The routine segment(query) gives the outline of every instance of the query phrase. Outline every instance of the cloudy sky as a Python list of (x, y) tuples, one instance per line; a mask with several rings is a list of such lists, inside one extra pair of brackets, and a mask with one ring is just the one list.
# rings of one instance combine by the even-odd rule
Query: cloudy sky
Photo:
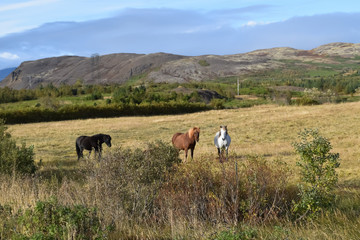
[(281, 47), (289, 47), (308, 50), (323, 44), (334, 42), (343, 42), (360, 43), (360, 0), (354, 0), (250, 0), (101, 0), (0, 0), (0, 69), (17, 66), (23, 61), (65, 55), (90, 56), (95, 53), (103, 54), (127, 52), (136, 53), (147, 53), (164, 52), (185, 55), (219, 54), (220, 55), (242, 53), (264, 48)]

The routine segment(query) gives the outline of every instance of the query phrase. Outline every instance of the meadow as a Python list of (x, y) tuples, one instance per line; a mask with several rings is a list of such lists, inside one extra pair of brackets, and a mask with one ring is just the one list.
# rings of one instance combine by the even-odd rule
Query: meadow
[(104, 147), (104, 155), (116, 148), (144, 148), (146, 143), (161, 140), (170, 144), (172, 136), (175, 132), (186, 132), (191, 126), (199, 126), (201, 130), (200, 139), (195, 151), (195, 157), (203, 154), (212, 156), (211, 160), (216, 164), (216, 149), (213, 144), (213, 138), (220, 125), (227, 125), (232, 141), (230, 152), (243, 156), (256, 154), (271, 159), (281, 159), (293, 165), (297, 159), (291, 143), (297, 140), (298, 133), (305, 128), (317, 128), (323, 136), (329, 139), (334, 148), (333, 152), (339, 152), (341, 157), (341, 166), (339, 170), (341, 183), (350, 182), (355, 184), (360, 177), (358, 173), (359, 168), (355, 165), (360, 159), (359, 139), (360, 129), (360, 116), (356, 116), (360, 109), (360, 105), (357, 101), (353, 103), (329, 104), (314, 106), (288, 106), (264, 105), (240, 109), (213, 110), (189, 114), (157, 116), (109, 118), (104, 118), (53, 122), (10, 125), (8, 131), (19, 143), (24, 142), (28, 145), (34, 145), (37, 162), (42, 160), (45, 169), (47, 165), (55, 166), (76, 167), (77, 161), (75, 147), (75, 140), (77, 136), (104, 133), (112, 136), (113, 145), (111, 149)]
[[(305, 128), (317, 128), (321, 135), (329, 139), (333, 147), (332, 151), (340, 154), (340, 166), (337, 170), (339, 181), (336, 189), (338, 209), (333, 213), (322, 216), (319, 220), (301, 224), (294, 224), (290, 221), (282, 220), (260, 225), (245, 221), (239, 224), (222, 222), (214, 225), (203, 223), (191, 215), (190, 219), (172, 219), (164, 226), (136, 224), (117, 226), (117, 232), (112, 239), (126, 238), (131, 239), (255, 239), (355, 239), (360, 235), (358, 216), (360, 212), (360, 173), (359, 169), (360, 153), (359, 145), (360, 123), (360, 102), (351, 103), (327, 104), (312, 106), (292, 106), (262, 105), (249, 108), (214, 110), (188, 114), (135, 117), (103, 118), (40, 123), (18, 124), (8, 126), (8, 131), (19, 144), (24, 142), (28, 145), (34, 145), (35, 161), (40, 163), (39, 175), (50, 180), (50, 188), (38, 186), (35, 194), (30, 182), (4, 181), (0, 188), (0, 205), (11, 204), (16, 209), (35, 205), (36, 201), (46, 199), (54, 195), (66, 203), (91, 205), (89, 199), (81, 196), (82, 187), (75, 184), (78, 173), (93, 156), (77, 161), (75, 142), (76, 136), (102, 133), (112, 135), (112, 147), (103, 146), (103, 157), (116, 155), (120, 149), (146, 149), (147, 144), (159, 140), (171, 145), (172, 135), (176, 132), (185, 132), (194, 125), (201, 128), (200, 140), (195, 149), (194, 159), (180, 164), (180, 169), (190, 176), (197, 175), (197, 169), (207, 168), (211, 170), (220, 172), (246, 162), (255, 156), (271, 163), (276, 170), (277, 161), (283, 162), (287, 165), (289, 177), (288, 186), (294, 186), (300, 181), (296, 162), (299, 158), (291, 144), (298, 139), (298, 133)], [(229, 152), (229, 161), (222, 164), (218, 161), (217, 152), (212, 140), (220, 125), (227, 125), (232, 141)], [(180, 152), (180, 159), (183, 159), (183, 152)], [(168, 215), (173, 216), (173, 212), (169, 210)]]

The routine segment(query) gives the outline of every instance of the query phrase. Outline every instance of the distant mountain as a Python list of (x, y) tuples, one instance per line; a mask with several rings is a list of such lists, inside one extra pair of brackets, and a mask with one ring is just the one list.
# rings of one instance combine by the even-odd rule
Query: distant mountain
[(100, 84), (123, 83), (140, 77), (148, 81), (159, 82), (183, 82), (209, 80), (221, 77), (239, 76), (269, 70), (295, 68), (305, 71), (324, 70), (338, 72), (342, 72), (349, 69), (358, 71), (360, 67), (360, 44), (346, 43), (332, 43), (310, 50), (299, 50), (287, 47), (257, 50), (248, 53), (229, 55), (207, 55), (190, 57), (164, 53), (144, 54), (131, 54), (123, 53), (100, 56), (96, 55), (89, 57), (67, 56), (50, 58), (24, 62), (0, 83), (0, 87), (7, 86), (17, 89), (26, 88), (34, 88), (40, 84), (46, 85), (50, 83), (55, 85), (66, 84), (74, 84), (78, 79), (87, 84)]
[(1, 81), (5, 78), (12, 72), (16, 69), (16, 67), (12, 67), (12, 68), (1, 69), (0, 72), (0, 81)]

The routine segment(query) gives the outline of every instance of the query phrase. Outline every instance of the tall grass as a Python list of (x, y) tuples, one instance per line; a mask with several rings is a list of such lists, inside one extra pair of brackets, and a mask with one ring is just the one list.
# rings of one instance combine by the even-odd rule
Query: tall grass
[[(100, 162), (90, 159), (83, 162), (77, 173), (78, 179), (58, 178), (44, 178), (40, 173), (32, 177), (16, 177), (1, 176), (0, 193), (0, 230), (8, 232), (3, 238), (14, 236), (9, 234), (10, 229), (16, 229), (17, 233), (27, 236), (35, 231), (26, 231), (25, 224), (37, 224), (32, 221), (40, 216), (36, 212), (42, 206), (48, 206), (56, 213), (73, 211), (77, 214), (90, 214), (89, 209), (94, 209), (95, 218), (100, 220), (98, 228), (111, 239), (297, 239), (353, 239), (357, 236), (360, 223), (356, 215), (360, 210), (360, 205), (355, 203), (360, 201), (360, 195), (349, 191), (339, 193), (335, 211), (308, 222), (291, 222), (291, 207), (299, 191), (289, 182), (292, 173), (285, 163), (269, 161), (257, 156), (244, 156), (231, 155), (229, 161), (222, 164), (214, 160), (208, 155), (202, 155), (192, 162), (180, 163), (177, 151), (170, 146), (161, 142), (149, 143), (145, 149), (117, 149), (103, 158)], [(40, 224), (53, 223), (58, 220), (48, 220), (40, 218)], [(71, 228), (56, 228), (58, 232), (63, 234)], [(88, 226), (86, 222), (76, 222), (82, 226)], [(107, 231), (107, 226), (112, 226), (112, 231)], [(53, 215), (58, 219), (60, 215)], [(89, 217), (93, 215), (81, 215)]]
[[(29, 208), (33, 209), (38, 201), (46, 201), (55, 195), (61, 205), (73, 205), (80, 204), (86, 207), (95, 207), (105, 226), (114, 224), (116, 230), (109, 234), (110, 239), (287, 239), (356, 239), (360, 232), (358, 217), (360, 210), (360, 202), (357, 160), (359, 156), (358, 139), (360, 119), (356, 115), (360, 107), (357, 103), (305, 107), (294, 107), (262, 106), (246, 109), (210, 111), (195, 114), (143, 117), (131, 117), (14, 125), (9, 126), (9, 130), (16, 140), (25, 140), (29, 144), (34, 144), (37, 162), (42, 158), (45, 165), (34, 177), (24, 177), (15, 179), (10, 177), (0, 177), (0, 205), (6, 210), (2, 216), (15, 216), (18, 210)], [(336, 188), (336, 197), (335, 210), (311, 221), (294, 223), (288, 216), (292, 201), (298, 197), (298, 190), (295, 186), (299, 179), (295, 167), (296, 156), (291, 145), (300, 129), (318, 126), (321, 133), (329, 139), (334, 147), (334, 152), (340, 152), (339, 184)], [(146, 156), (146, 146), (143, 142), (161, 139), (170, 143), (172, 133), (176, 131), (186, 131), (191, 125), (199, 125), (202, 129), (200, 141), (195, 150), (195, 159), (185, 164), (174, 163), (165, 171), (160, 170), (161, 179), (147, 184), (141, 183), (141, 176), (152, 176), (151, 171), (146, 174), (143, 170), (154, 167), (146, 159), (154, 159)], [(94, 134), (99, 132), (110, 133), (115, 141), (112, 149), (104, 148), (104, 158), (102, 162), (93, 162), (92, 157), (81, 162), (76, 162), (74, 143), (76, 136), (84, 134)], [(215, 131), (225, 121), (228, 125), (230, 134), (233, 140), (230, 150), (230, 160), (221, 165), (216, 158), (216, 150), (212, 143)], [(13, 209), (11, 215), (6, 213), (7, 205)], [(281, 160), (287, 164), (276, 165), (275, 159)], [(137, 165), (131, 166), (132, 159), (138, 159)], [(140, 200), (149, 199), (152, 204), (145, 204)], [(0, 217), (0, 227), (4, 227), (4, 218)]]

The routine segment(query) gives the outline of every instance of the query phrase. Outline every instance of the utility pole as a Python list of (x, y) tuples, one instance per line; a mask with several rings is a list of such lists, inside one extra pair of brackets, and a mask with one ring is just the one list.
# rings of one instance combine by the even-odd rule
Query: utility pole
[(239, 78), (237, 78), (237, 95), (239, 95)]
[(100, 55), (97, 53), (91, 55), (91, 73), (92, 81), (97, 82), (95, 81), (100, 81), (100, 74), (99, 69)]

